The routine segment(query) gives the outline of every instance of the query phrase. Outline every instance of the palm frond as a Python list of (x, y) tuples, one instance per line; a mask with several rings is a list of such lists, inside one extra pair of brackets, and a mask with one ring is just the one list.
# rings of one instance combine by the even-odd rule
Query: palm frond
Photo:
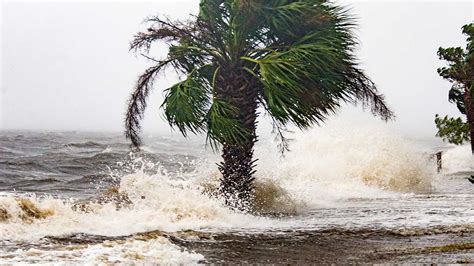
[(141, 145), (140, 130), (141, 128), (140, 123), (143, 118), (144, 112), (147, 105), (147, 99), (150, 92), (152, 88), (156, 75), (166, 67), (172, 60), (161, 61), (158, 65), (153, 66), (149, 68), (139, 77), (133, 92), (132, 93), (128, 102), (128, 106), (126, 114), (125, 123), (125, 134), (126, 138), (130, 139), (134, 147), (138, 147)]
[(351, 68), (352, 72), (347, 74), (348, 80), (346, 84), (348, 89), (352, 91), (354, 96), (356, 96), (352, 100), (353, 103), (361, 102), (364, 107), (369, 107), (373, 115), (378, 116), (383, 120), (386, 121), (395, 119), (395, 115), (392, 110), (388, 107), (386, 103), (383, 95), (379, 93), (375, 85), (361, 70), (355, 68)]
[[(153, 42), (160, 40), (168, 43), (174, 41), (178, 41), (185, 36), (187, 36), (187, 32), (174, 25), (170, 19), (157, 17), (150, 17), (144, 21), (151, 24), (148, 28), (146, 32), (140, 32), (136, 34), (130, 44), (130, 50), (137, 52), (137, 51), (142, 50), (148, 53)], [(178, 24), (183, 25), (181, 22)]]
[(209, 95), (209, 89), (202, 79), (197, 78), (197, 77), (190, 74), (187, 79), (176, 84), (165, 90), (166, 95), (162, 105), (167, 120), (171, 127), (177, 127), (185, 137), (189, 131), (195, 134), (200, 133), (206, 129), (206, 119), (205, 119), (210, 102)]
[(213, 149), (217, 148), (219, 144), (224, 144), (231, 145), (246, 142), (249, 133), (237, 120), (233, 119), (238, 113), (235, 107), (232, 106), (225, 101), (220, 99), (214, 98), (211, 106), (207, 114), (207, 140)]
[(274, 42), (266, 48), (264, 52), (254, 54), (249, 57), (242, 57), (242, 59), (256, 64), (253, 70), (246, 68), (253, 75), (259, 77), (261, 82), (264, 86), (264, 105), (269, 113), (278, 121), (283, 124), (291, 122), (301, 128), (305, 128), (322, 121), (337, 110), (341, 102), (360, 102), (374, 113), (385, 120), (393, 118), (394, 116), (375, 86), (365, 74), (356, 67), (356, 61), (353, 52), (357, 43), (352, 31), (354, 24), (352, 19), (344, 8), (330, 5), (324, 1), (287, 1), (282, 0), (273, 2), (273, 6), (267, 7), (271, 12), (272, 16), (267, 18), (269, 26), (274, 28), (268, 33), (273, 35)]

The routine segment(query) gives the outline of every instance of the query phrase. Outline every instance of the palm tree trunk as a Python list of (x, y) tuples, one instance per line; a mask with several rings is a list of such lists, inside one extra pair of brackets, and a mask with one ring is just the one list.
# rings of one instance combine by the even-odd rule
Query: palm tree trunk
[(223, 162), (218, 165), (219, 170), (222, 175), (220, 186), (220, 192), (223, 196), (227, 205), (232, 208), (247, 211), (252, 197), (254, 175), (255, 171), (254, 168), (256, 160), (253, 159), (253, 153), (254, 145), (257, 140), (256, 135), (257, 101), (258, 93), (258, 89), (254, 87), (255, 82), (252, 76), (245, 72), (241, 71), (229, 71), (219, 78), (219, 85), (218, 96), (224, 99), (238, 110), (236, 117), (233, 117), (247, 132), (245, 140), (241, 143), (235, 144), (223, 144), (222, 153)]
[(471, 149), (473, 156), (474, 154), (474, 103), (472, 99), (471, 93), (468, 91), (464, 94), (464, 101), (466, 109), (467, 122), (468, 122), (470, 129), (470, 133)]
[(253, 175), (255, 171), (253, 169), (254, 165), (253, 156), (253, 143), (248, 143), (246, 146), (225, 145), (222, 150), (222, 154), (223, 162), (219, 164), (219, 169), (222, 175), (220, 186), (220, 192), (223, 196), (226, 204), (231, 208), (245, 211), (248, 210), (252, 195), (253, 189)]

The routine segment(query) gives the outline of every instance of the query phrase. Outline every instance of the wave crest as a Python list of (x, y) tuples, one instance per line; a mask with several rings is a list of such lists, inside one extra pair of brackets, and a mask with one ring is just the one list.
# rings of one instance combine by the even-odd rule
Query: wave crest
[(381, 128), (375, 127), (361, 127), (348, 129), (347, 125), (334, 124), (328, 126), (294, 134), (291, 136), (294, 140), (291, 146), (291, 151), (286, 154), (284, 158), (279, 158), (273, 149), (274, 143), (265, 143), (257, 151), (259, 162), (258, 176), (270, 177), (281, 185), (293, 198), (314, 206), (321, 206), (342, 199), (380, 197), (389, 196), (399, 192), (431, 192), (431, 182), (436, 175), (434, 163), (425, 155), (423, 150), (412, 143)]

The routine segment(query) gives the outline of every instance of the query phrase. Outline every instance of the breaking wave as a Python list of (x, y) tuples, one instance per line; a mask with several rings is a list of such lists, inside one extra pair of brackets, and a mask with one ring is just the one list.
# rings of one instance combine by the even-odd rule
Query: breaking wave
[(326, 126), (323, 130), (318, 128), (305, 132), (301, 132), (291, 136), (294, 140), (291, 144), (291, 150), (282, 159), (271, 149), (275, 144), (268, 145), (256, 155), (260, 158), (259, 176), (270, 177), (272, 181), (277, 183), (289, 193), (293, 199), (297, 199), (312, 207), (324, 206), (339, 200), (351, 198), (372, 198), (396, 196), (400, 193), (421, 192), (431, 192), (431, 181), (436, 174), (434, 164), (422, 148), (400, 137), (389, 132), (384, 127), (369, 127), (347, 128), (336, 123)]
[[(398, 198), (415, 193), (426, 193), (432, 190), (432, 179), (436, 176), (434, 164), (423, 150), (382, 128), (369, 128), (347, 129), (330, 126), (292, 135), (291, 151), (282, 158), (275, 151), (273, 141), (261, 141), (255, 153), (259, 159), (254, 192), (254, 211), (260, 215), (235, 212), (225, 207), (219, 199), (207, 196), (217, 187), (219, 176), (212, 162), (216, 157), (203, 158), (194, 171), (186, 173), (168, 173), (162, 170), (152, 174), (142, 169), (137, 169), (134, 173), (123, 176), (117, 182), (117, 186), (111, 187), (94, 199), (84, 200), (62, 199), (51, 196), (23, 195), (0, 195), (0, 241), (38, 241), (47, 236), (60, 236), (78, 234), (109, 236), (128, 236), (142, 232), (156, 231), (173, 232), (188, 230), (204, 231), (208, 230), (227, 231), (292, 228), (296, 227), (295, 222), (284, 215), (296, 216), (315, 209), (341, 206), (350, 201), (385, 198)], [(139, 258), (144, 262), (159, 261), (163, 263), (193, 263), (203, 259), (202, 255), (183, 250), (161, 236), (148, 241), (132, 238), (113, 240), (86, 246), (78, 246), (71, 250), (62, 249), (46, 250), (31, 248), (9, 256), (24, 262), (35, 261), (60, 256), (69, 261), (127, 262)], [(322, 224), (321, 228), (334, 226), (334, 224)], [(346, 227), (350, 222), (340, 223)]]
[(196, 264), (204, 259), (203, 255), (187, 251), (173, 244), (167, 239), (163, 237), (159, 237), (152, 239), (135, 238), (120, 240), (106, 240), (101, 243), (91, 244), (50, 245), (49, 248), (34, 247), (7, 252), (0, 253), (0, 264), (24, 263), (33, 264), (56, 263), (59, 257), (62, 264), (83, 264), (87, 265), (132, 264), (138, 262), (148, 264), (152, 264), (159, 262), (162, 264), (181, 264), (185, 265), (192, 264)]
[(63, 145), (66, 147), (83, 148), (105, 148), (105, 145), (96, 142), (90, 141), (86, 142), (76, 143), (70, 143)]
[[(262, 213), (297, 213), (309, 208), (323, 207), (353, 198), (393, 197), (405, 193), (430, 191), (434, 168), (432, 162), (405, 140), (380, 129), (366, 128), (348, 133), (334, 127), (327, 127), (323, 130), (317, 129), (308, 132), (295, 134), (292, 149), (282, 158), (272, 150), (275, 144), (268, 142), (257, 148), (257, 155), (260, 159), (255, 184), (255, 207)], [(117, 208), (117, 202), (109, 201), (83, 203), (83, 208), (77, 208), (81, 203), (46, 197), (39, 198), (31, 194), (28, 198), (0, 197), (0, 209), (7, 213), (16, 225), (10, 224), (6, 228), (5, 223), (0, 224), (0, 238), (15, 239), (26, 235), (27, 231), (33, 232), (29, 236), (39, 236), (76, 233), (81, 232), (90, 234), (121, 235), (150, 230), (172, 231), (213, 227), (245, 227), (248, 222), (266, 223), (270, 219), (230, 211), (217, 199), (208, 197), (206, 190), (215, 189), (219, 176), (212, 164), (206, 161), (193, 172), (179, 178), (167, 174), (164, 170), (152, 175), (142, 170), (121, 177), (119, 186), (111, 192), (126, 196), (124, 208)], [(36, 206), (38, 210), (47, 210), (53, 218), (24, 225), (25, 208), (21, 208), (21, 202)], [(25, 227), (38, 227), (32, 230)]]
[(461, 146), (457, 146), (450, 149), (444, 152), (442, 157), (443, 165), (443, 173), (448, 174), (464, 173), (469, 174), (474, 174), (474, 155), (472, 155), (470, 145), (465, 145)]

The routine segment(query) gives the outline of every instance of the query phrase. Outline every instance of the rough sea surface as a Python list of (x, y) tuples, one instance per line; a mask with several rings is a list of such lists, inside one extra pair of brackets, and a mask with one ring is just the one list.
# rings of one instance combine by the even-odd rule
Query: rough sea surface
[[(372, 262), (474, 263), (474, 186), (466, 178), (474, 173), (474, 160), (467, 146), (451, 147), (428, 141), (404, 139), (378, 127), (346, 128), (339, 126), (330, 126), (292, 135), (291, 151), (283, 157), (279, 155), (271, 138), (260, 140), (255, 151), (258, 161), (252, 214), (234, 212), (226, 208), (219, 199), (212, 196), (219, 179), (216, 164), (220, 158), (200, 139), (186, 140), (177, 136), (145, 136), (145, 145), (140, 152), (131, 152), (127, 141), (118, 133), (0, 131), (0, 264), (30, 263), (53, 264), (154, 263), (180, 263), (185, 264), (227, 262), (286, 263), (345, 263)], [(438, 174), (431, 155), (438, 150), (444, 150), (442, 172)]]

